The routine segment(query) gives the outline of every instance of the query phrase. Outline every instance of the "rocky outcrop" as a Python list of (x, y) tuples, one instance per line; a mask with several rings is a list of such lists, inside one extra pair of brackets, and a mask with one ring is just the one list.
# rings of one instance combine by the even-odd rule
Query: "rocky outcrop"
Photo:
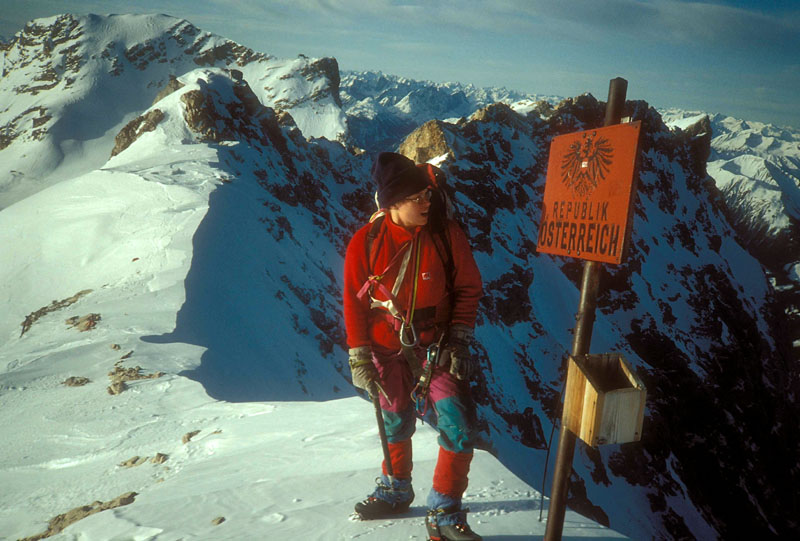
[(301, 70), (300, 74), (305, 77), (307, 81), (313, 81), (321, 77), (329, 82), (316, 93), (309, 97), (313, 100), (319, 100), (327, 97), (331, 97), (337, 106), (342, 107), (340, 95), (340, 76), (338, 63), (335, 58), (323, 58), (313, 62)]
[(115, 156), (125, 150), (143, 134), (154, 131), (156, 127), (164, 118), (164, 113), (159, 109), (153, 109), (142, 115), (136, 118), (127, 124), (117, 135), (115, 139), (115, 146), (112, 151), (111, 157)]
[(711, 143), (713, 134), (709, 116), (704, 116), (703, 118), (683, 131), (686, 138), (686, 143), (689, 147), (692, 161), (692, 165), (695, 170), (702, 174), (706, 174), (706, 165), (711, 153)]
[(424, 163), (436, 157), (452, 154), (452, 150), (447, 141), (447, 128), (445, 123), (437, 120), (431, 120), (421, 126), (413, 132), (402, 142), (398, 148), (398, 152), (419, 163)]
[(114, 509), (134, 503), (137, 492), (129, 492), (106, 502), (96, 501), (90, 504), (77, 507), (63, 514), (57, 516), (49, 521), (47, 530), (36, 535), (22, 539), (21, 541), (38, 541), (58, 534), (70, 525), (94, 514), (108, 510)]
[(77, 302), (83, 297), (91, 293), (93, 290), (87, 289), (88, 290), (83, 290), (68, 298), (58, 301), (53, 301), (50, 305), (43, 307), (28, 315), (22, 323), (20, 337), (30, 330), (33, 324), (37, 322), (41, 318), (49, 314), (63, 309)]
[(175, 76), (170, 76), (169, 80), (165, 86), (156, 96), (153, 102), (153, 105), (174, 92), (186, 86), (178, 80)]
[(53, 119), (44, 107), (38, 106), (27, 109), (13, 118), (0, 128), (0, 150), (5, 149), (21, 136), (23, 140), (35, 141), (42, 140), (46, 134), (51, 119)]
[[(224, 77), (211, 73), (207, 80), (197, 80), (202, 89), (186, 91), (179, 98), (185, 104), (184, 115), (187, 126), (194, 132), (198, 134), (201, 141), (217, 142), (228, 140), (245, 140), (252, 144), (274, 147), (291, 163), (286, 141), (281, 126), (294, 126), (285, 113), (279, 117), (273, 110), (262, 105), (247, 83), (241, 79)], [(236, 100), (230, 100), (225, 97), (225, 90), (231, 87)], [(296, 138), (301, 136), (296, 130), (292, 132)]]

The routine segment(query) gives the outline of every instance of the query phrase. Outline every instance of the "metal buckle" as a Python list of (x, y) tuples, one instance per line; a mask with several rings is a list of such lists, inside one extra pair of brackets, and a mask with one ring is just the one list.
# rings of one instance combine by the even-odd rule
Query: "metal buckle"
[(399, 339), (402, 346), (409, 348), (415, 347), (419, 344), (419, 340), (413, 322), (410, 326), (412, 338), (412, 343), (405, 343), (405, 336), (407, 327), (405, 321), (403, 321), (400, 328), (399, 335)]
[(438, 359), (441, 347), (439, 343), (432, 343), (427, 349), (427, 361), (429, 366), (434, 367), (438, 365)]

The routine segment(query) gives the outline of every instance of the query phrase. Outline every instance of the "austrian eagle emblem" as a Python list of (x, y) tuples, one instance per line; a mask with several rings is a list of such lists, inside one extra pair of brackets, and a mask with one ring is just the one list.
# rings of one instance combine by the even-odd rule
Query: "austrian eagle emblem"
[(597, 131), (584, 133), (582, 139), (571, 144), (562, 159), (561, 168), (561, 178), (568, 188), (572, 189), (574, 195), (579, 198), (584, 198), (589, 196), (608, 173), (613, 160), (614, 151), (609, 140), (602, 136), (597, 137)]

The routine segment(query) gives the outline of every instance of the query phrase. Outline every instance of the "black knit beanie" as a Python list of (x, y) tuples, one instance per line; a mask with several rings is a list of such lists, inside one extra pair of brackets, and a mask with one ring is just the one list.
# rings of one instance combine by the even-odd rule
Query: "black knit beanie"
[(377, 185), (377, 191), (378, 203), (381, 208), (387, 208), (405, 198), (421, 191), (428, 187), (429, 183), (423, 172), (418, 168), (412, 160), (400, 154), (389, 152), (381, 152), (372, 167), (372, 177)]

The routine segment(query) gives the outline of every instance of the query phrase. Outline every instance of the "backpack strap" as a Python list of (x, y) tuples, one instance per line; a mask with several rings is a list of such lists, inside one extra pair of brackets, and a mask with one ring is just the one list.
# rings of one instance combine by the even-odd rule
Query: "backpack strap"
[[(367, 234), (365, 246), (366, 250), (366, 259), (368, 263), (368, 272), (373, 275), (375, 262), (380, 245), (374, 250), (372, 249), (375, 240), (381, 232), (381, 227), (385, 219), (385, 213), (379, 213), (374, 214), (371, 220), (372, 225)], [(381, 241), (383, 240), (383, 236), (381, 236)]]
[(454, 293), (455, 267), (451, 244), (446, 227), (433, 234), (433, 243), (440, 258), (445, 268), (446, 288), (447, 297), (446, 312), (444, 312), (440, 328), (443, 336), (448, 335), (454, 303)]
[(444, 265), (446, 273), (446, 285), (448, 294), (452, 293), (454, 288), (455, 274), (455, 265), (449, 236), (446, 227), (436, 233), (441, 243), (442, 247), (441, 249), (438, 243), (434, 241), (434, 245), (440, 258)]
[[(401, 246), (384, 270), (379, 274), (375, 274), (375, 263), (378, 251), (386, 233), (381, 234), (381, 229), (386, 215), (376, 213), (367, 234), (365, 245), (368, 268), (368, 277), (361, 289), (357, 294), (357, 299), (363, 299), (368, 296), (371, 302), (370, 308), (383, 308), (394, 318), (405, 323), (405, 318), (400, 310), (396, 297), (402, 284), (412, 255), (415, 251), (413, 247), (414, 242), (410, 241)], [(400, 261), (400, 266), (392, 292), (382, 282), (383, 277), (394, 266)], [(371, 293), (373, 289), (379, 290), (385, 297), (386, 301), (379, 301), (374, 298)], [(375, 246), (375, 239), (379, 239), (379, 245)], [(413, 302), (409, 314), (413, 314)]]

